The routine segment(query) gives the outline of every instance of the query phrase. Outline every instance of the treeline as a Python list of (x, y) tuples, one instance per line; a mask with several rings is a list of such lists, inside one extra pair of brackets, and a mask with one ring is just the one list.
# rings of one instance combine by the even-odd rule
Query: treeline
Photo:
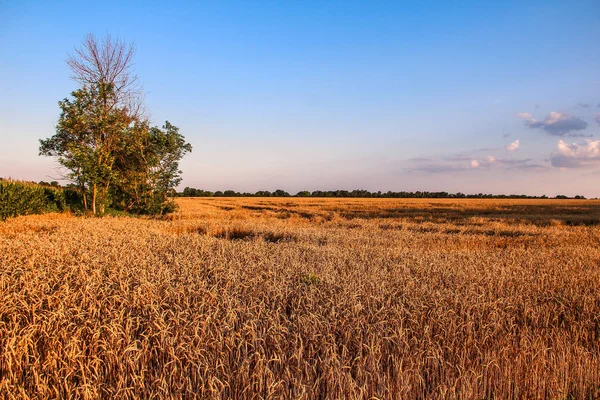
[(44, 182), (37, 184), (33, 182), (26, 182), (4, 179), (0, 178), (0, 220), (5, 220), (8, 218), (23, 215), (40, 214), (48, 212), (60, 212), (72, 210), (81, 203), (79, 194), (76, 190), (61, 188), (56, 181), (52, 185)]
[[(258, 191), (254, 193), (244, 192), (237, 192), (233, 190), (217, 191), (214, 192), (187, 187), (181, 192), (176, 194), (180, 197), (290, 197), (341, 198), (476, 198), (499, 199), (547, 199), (552, 198), (545, 195), (539, 196), (518, 195), (516, 194), (506, 195), (482, 194), (484, 193), (472, 194), (441, 192), (432, 192), (424, 191), (408, 192), (404, 191), (398, 192), (394, 192), (390, 191), (386, 192), (372, 192), (365, 190), (354, 190), (350, 191), (346, 190), (324, 191), (301, 191), (293, 195), (283, 190), (279, 189), (273, 192), (267, 191)], [(554, 199), (586, 199), (581, 195), (570, 197), (563, 195), (557, 195)]]

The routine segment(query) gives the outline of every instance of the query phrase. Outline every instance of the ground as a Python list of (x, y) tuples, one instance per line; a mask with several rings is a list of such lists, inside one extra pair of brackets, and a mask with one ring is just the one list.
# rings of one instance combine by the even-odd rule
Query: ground
[(11, 398), (422, 398), (599, 398), (600, 388), (600, 200), (523, 200), (227, 198), (182, 198), (180, 212), (159, 220), (127, 217), (85, 218), (62, 214), (21, 217), (0, 223), (0, 397)]

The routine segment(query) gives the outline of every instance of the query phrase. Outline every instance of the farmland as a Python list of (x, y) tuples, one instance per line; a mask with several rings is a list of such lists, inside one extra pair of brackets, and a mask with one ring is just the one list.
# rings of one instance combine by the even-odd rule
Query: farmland
[(86, 218), (63, 214), (34, 215), (10, 219), (0, 225), (0, 398), (300, 398), (599, 398), (600, 390), (600, 201), (566, 200), (211, 198), (180, 198), (180, 211), (160, 219), (125, 217)]

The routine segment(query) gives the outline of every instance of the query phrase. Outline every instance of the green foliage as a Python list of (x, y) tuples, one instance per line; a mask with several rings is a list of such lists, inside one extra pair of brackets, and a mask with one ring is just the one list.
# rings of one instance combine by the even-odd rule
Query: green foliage
[(171, 200), (168, 201), (163, 203), (162, 202), (161, 215), (165, 215), (176, 211), (180, 208), (179, 207), (175, 201)]
[(78, 190), (74, 185), (70, 185), (61, 189), (64, 195), (66, 203), (72, 212), (78, 213), (82, 213), (85, 211), (84, 208), (83, 196), (80, 190)]
[(39, 214), (47, 212), (61, 212), (69, 209), (65, 191), (59, 187), (42, 185), (32, 183), (7, 180), (0, 180), (0, 220), (4, 220), (11, 217), (22, 215)]
[(110, 184), (116, 175), (113, 167), (115, 160), (115, 150), (119, 146), (123, 131), (127, 129), (133, 121), (126, 107), (120, 106), (116, 98), (117, 92), (112, 85), (95, 84), (85, 86), (71, 93), (72, 98), (58, 102), (61, 112), (54, 136), (44, 140), (40, 140), (40, 155), (52, 156), (57, 157), (57, 161), (68, 171), (67, 178), (91, 192), (92, 202), (92, 208), (94, 212), (103, 213), (108, 202)]
[(67, 176), (79, 192), (84, 213), (90, 205), (93, 214), (102, 215), (109, 207), (135, 213), (157, 215), (174, 210), (168, 199), (169, 195), (181, 181), (179, 161), (192, 147), (179, 132), (178, 128), (167, 121), (162, 128), (150, 127), (149, 122), (129, 114), (127, 108), (116, 106), (107, 111), (103, 108), (104, 98), (114, 96), (111, 86), (100, 89), (97, 85), (89, 85), (72, 93), (72, 99), (65, 99), (59, 103), (61, 113), (54, 136), (40, 141), (40, 155), (53, 156), (68, 172)]
[(213, 192), (204, 190), (187, 187), (183, 190), (183, 192), (178, 194), (179, 196), (184, 197), (211, 197), (215, 194)]
[[(130, 171), (134, 171), (140, 179), (138, 183), (120, 188), (124, 193), (127, 189), (135, 191), (129, 196), (129, 200), (135, 200), (131, 208), (145, 214), (156, 215), (172, 212), (176, 210), (176, 204), (168, 197), (176, 195), (175, 188), (181, 181), (181, 172), (179, 168), (179, 160), (187, 153), (192, 151), (192, 147), (179, 132), (178, 128), (166, 121), (162, 128), (154, 127), (148, 129), (148, 125), (144, 123), (144, 129), (136, 130), (137, 139), (143, 142), (143, 146), (137, 148), (142, 157), (136, 168), (130, 170), (126, 168), (117, 168), (117, 175), (126, 176)], [(129, 159), (134, 155), (124, 152), (123, 156)], [(124, 145), (122, 149), (128, 149)]]
[[(164, 200), (163, 194), (159, 193), (155, 193), (144, 198), (145, 199), (126, 210), (126, 211), (136, 214), (145, 215), (165, 215), (177, 211), (178, 207), (173, 199)], [(115, 209), (125, 210), (124, 208), (119, 207), (115, 207)]]
[(154, 127), (150, 128), (147, 122), (137, 124), (130, 128), (122, 138), (121, 145), (115, 152), (115, 163), (113, 167), (115, 177), (112, 193), (112, 206), (121, 209), (140, 214), (159, 215), (174, 211), (176, 207), (169, 197), (173, 197), (177, 194), (174, 189), (181, 181), (181, 172), (179, 168), (179, 160), (188, 152), (193, 149), (180, 133), (179, 129), (167, 121), (162, 128)]

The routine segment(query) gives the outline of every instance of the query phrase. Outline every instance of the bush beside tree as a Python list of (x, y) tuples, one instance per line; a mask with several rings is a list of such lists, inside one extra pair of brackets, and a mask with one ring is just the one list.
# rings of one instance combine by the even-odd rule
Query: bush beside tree
[(62, 212), (70, 209), (68, 198), (65, 190), (60, 187), (48, 184), (38, 184), (31, 182), (26, 182), (4, 179), (0, 179), (0, 220), (4, 220), (21, 215), (39, 214), (49, 212)]

